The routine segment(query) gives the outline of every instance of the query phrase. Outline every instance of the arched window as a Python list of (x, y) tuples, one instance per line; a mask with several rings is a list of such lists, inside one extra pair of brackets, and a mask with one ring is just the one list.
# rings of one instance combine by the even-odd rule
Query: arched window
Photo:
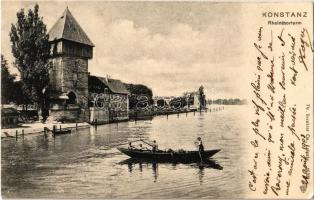
[(68, 95), (68, 99), (69, 98), (66, 102), (68, 104), (76, 104), (76, 97), (75, 93), (71, 91)]

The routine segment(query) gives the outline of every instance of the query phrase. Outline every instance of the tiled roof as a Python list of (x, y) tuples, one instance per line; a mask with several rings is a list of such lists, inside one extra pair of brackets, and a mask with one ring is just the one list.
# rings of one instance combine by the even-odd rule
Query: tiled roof
[(49, 40), (52, 41), (60, 39), (63, 39), (72, 41), (91, 46), (95, 46), (94, 45), (80, 26), (71, 13), (67, 7), (62, 15), (50, 30), (48, 34), (49, 34)]
[(124, 84), (119, 80), (115, 79), (111, 79), (109, 78), (107, 79), (103, 77), (93, 76), (95, 77), (108, 87), (111, 91), (111, 92), (119, 94), (129, 94), (129, 92), (126, 88)]

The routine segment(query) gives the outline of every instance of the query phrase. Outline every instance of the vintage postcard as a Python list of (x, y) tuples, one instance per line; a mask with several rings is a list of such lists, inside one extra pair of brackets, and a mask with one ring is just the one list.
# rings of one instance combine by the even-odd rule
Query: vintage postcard
[(313, 199), (313, 2), (287, 3), (238, 2), (178, 1), (49, 1), (1, 1), (1, 198), (64, 199), (182, 199)]

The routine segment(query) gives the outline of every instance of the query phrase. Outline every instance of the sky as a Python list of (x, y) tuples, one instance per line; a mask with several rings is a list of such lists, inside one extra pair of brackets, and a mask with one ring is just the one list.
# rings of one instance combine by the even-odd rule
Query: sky
[[(247, 67), (244, 60), (245, 54), (242, 47), (246, 36), (243, 32), (244, 18), (241, 4), (197, 2), (99, 2), (95, 1), (87, 2), (39, 1), (39, 12), (49, 30), (62, 14), (67, 6), (72, 14), (95, 45), (93, 58), (89, 62), (89, 71), (92, 75), (103, 76), (108, 75), (112, 78), (119, 79), (127, 83), (144, 84), (153, 90), (154, 96), (177, 96), (187, 91), (195, 91), (203, 84), (207, 98), (245, 98), (247, 92), (243, 90), (243, 73)], [(12, 23), (16, 23), (16, 14), (22, 7), (26, 10), (34, 7), (35, 3), (31, 1), (23, 2), (2, 1), (1, 46), (2, 53), (9, 62), (11, 71), (15, 73), (18, 71), (12, 66), (13, 58), (11, 52), (9, 34)]]

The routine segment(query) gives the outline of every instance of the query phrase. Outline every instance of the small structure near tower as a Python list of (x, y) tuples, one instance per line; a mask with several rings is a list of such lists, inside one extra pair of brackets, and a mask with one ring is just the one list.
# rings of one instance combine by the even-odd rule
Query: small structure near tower
[(75, 19), (72, 15), (68, 8), (66, 8), (63, 14), (54, 25), (49, 32), (50, 50), (50, 69), (49, 73), (50, 77), (50, 112), (49, 112), (51, 120), (62, 121), (89, 121), (88, 96), (88, 60), (93, 57), (93, 49), (94, 45)]
[(108, 78), (110, 77), (89, 76), (89, 91), (90, 113), (90, 123), (102, 124), (114, 122), (125, 121), (129, 119), (129, 100), (128, 95), (130, 94), (123, 83), (120, 80)]

